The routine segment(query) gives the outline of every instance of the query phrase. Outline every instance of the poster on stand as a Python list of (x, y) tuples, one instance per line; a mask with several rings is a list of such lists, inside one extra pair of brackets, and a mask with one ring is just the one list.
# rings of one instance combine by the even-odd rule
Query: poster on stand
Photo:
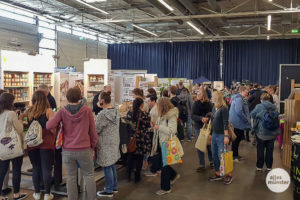
[(148, 82), (146, 81), (140, 81), (139, 84), (139, 88), (143, 90), (144, 94), (144, 97), (147, 93), (148, 87)]
[(134, 99), (132, 92), (135, 88), (135, 84), (136, 80), (135, 76), (130, 76), (132, 77), (124, 77), (123, 80), (123, 93), (122, 102), (131, 101), (135, 100)]
[(112, 93), (111, 91), (111, 100), (113, 106), (115, 103), (115, 79), (114, 75), (110, 74), (108, 76), (108, 85), (110, 85)]

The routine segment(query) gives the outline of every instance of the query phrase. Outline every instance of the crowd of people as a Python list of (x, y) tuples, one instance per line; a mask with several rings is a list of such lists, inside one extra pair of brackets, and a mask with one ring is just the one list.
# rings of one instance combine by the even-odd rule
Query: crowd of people
[[(268, 170), (272, 170), (274, 142), (276, 137), (279, 133), (279, 127), (277, 123), (266, 117), (266, 113), (278, 115), (279, 101), (276, 87), (270, 86), (262, 88), (256, 84), (249, 86), (240, 85), (235, 88), (230, 89), (226, 87), (221, 91), (213, 90), (207, 85), (195, 85), (190, 92), (181, 81), (178, 86), (170, 86), (167, 92), (163, 91), (163, 97), (158, 97), (154, 88), (148, 88), (146, 96), (140, 88), (133, 89), (134, 98), (132, 108), (128, 111), (126, 119), (130, 126), (130, 142), (134, 140), (135, 147), (127, 147), (126, 160), (128, 181), (132, 181), (132, 176), (134, 172), (134, 182), (139, 183), (143, 177), (142, 168), (150, 168), (144, 176), (161, 176), (160, 190), (156, 191), (156, 195), (163, 195), (171, 192), (171, 187), (181, 176), (170, 165), (162, 166), (162, 144), (170, 139), (171, 135), (176, 135), (182, 141), (192, 142), (194, 133), (196, 140), (204, 125), (211, 125), (211, 133), (207, 147), (209, 166), (216, 172), (208, 179), (212, 181), (223, 180), (225, 184), (232, 184), (232, 173), (227, 174), (224, 178), (220, 173), (220, 156), (226, 147), (231, 144), (235, 162), (242, 162), (245, 158), (239, 154), (240, 144), (243, 139), (250, 141), (249, 131), (255, 136), (255, 145), (257, 142), (257, 157), (256, 170), (262, 171), (265, 162)], [(95, 96), (92, 109), (86, 105), (86, 101), (82, 98), (80, 89), (76, 87), (69, 89), (66, 95), (68, 104), (55, 113), (56, 103), (48, 88), (44, 84), (33, 95), (31, 105), (24, 113), (20, 114), (14, 111), (14, 96), (1, 90), (0, 103), (0, 133), (9, 132), (13, 129), (22, 139), (24, 120), (30, 126), (37, 121), (41, 125), (43, 142), (39, 145), (34, 147), (28, 147), (26, 151), (32, 165), (32, 179), (34, 187), (33, 200), (40, 200), (42, 187), (45, 191), (44, 200), (50, 200), (54, 198), (51, 192), (51, 185), (57, 187), (61, 184), (62, 162), (66, 168), (67, 188), (68, 199), (73, 200), (78, 199), (77, 177), (77, 170), (80, 169), (86, 184), (87, 200), (93, 200), (97, 197), (111, 197), (118, 192), (118, 179), (116, 165), (121, 156), (120, 147), (120, 111), (111, 104), (111, 86), (105, 86), (103, 91)], [(14, 200), (24, 199), (29, 195), (20, 192), (21, 170), (24, 155), (6, 160), (0, 160), (0, 200), (7, 199), (6, 195), (11, 192), (7, 185), (10, 160), (13, 168), (13, 192)], [(96, 192), (96, 184), (94, 178), (94, 161), (103, 168), (105, 176), (105, 188), (101, 191)], [(197, 150), (199, 165), (197, 172), (206, 171), (205, 153)], [(56, 149), (55, 140), (60, 129), (63, 136), (63, 142), (62, 149)], [(232, 126), (237, 137), (233, 142), (230, 136), (228, 126)], [(54, 167), (54, 178), (52, 173)]]

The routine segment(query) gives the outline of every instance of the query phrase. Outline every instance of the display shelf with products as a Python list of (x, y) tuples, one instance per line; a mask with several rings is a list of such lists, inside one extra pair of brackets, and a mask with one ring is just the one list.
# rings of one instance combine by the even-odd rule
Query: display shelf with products
[(42, 84), (44, 84), (48, 86), (48, 87), (52, 87), (53, 86), (52, 79), (52, 73), (34, 73), (34, 88), (36, 88), (40, 86)]

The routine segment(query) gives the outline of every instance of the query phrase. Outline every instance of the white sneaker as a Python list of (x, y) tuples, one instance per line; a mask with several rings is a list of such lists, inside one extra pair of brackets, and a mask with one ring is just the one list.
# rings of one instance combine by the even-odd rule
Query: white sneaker
[(262, 171), (262, 168), (260, 168), (256, 167), (256, 171)]
[(171, 192), (171, 189), (167, 191), (163, 190), (160, 190), (155, 193), (160, 196), (163, 195), (167, 194)]
[(52, 200), (54, 198), (53, 194), (49, 193), (51, 194), (45, 194), (44, 196), (44, 200)]
[(34, 200), (40, 200), (41, 196), (41, 193), (34, 193), (33, 196)]

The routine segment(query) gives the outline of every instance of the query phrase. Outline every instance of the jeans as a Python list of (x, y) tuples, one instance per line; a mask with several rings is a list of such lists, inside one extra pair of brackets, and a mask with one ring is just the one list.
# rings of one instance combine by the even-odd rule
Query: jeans
[(177, 172), (170, 166), (168, 165), (162, 168), (161, 179), (161, 189), (167, 191), (171, 189), (170, 184), (170, 182), (176, 178), (177, 174)]
[(93, 152), (90, 148), (90, 150), (80, 151), (67, 151), (63, 150), (62, 154), (63, 160), (63, 162), (66, 168), (67, 182), (67, 188), (68, 200), (78, 200), (77, 176), (78, 168), (78, 164), (80, 167), (80, 169), (86, 184), (87, 196), (86, 200), (95, 200), (96, 196), (96, 184), (94, 178), (94, 169), (93, 156)]
[(57, 188), (61, 183), (62, 181), (62, 149), (57, 149), (55, 150), (55, 154), (54, 171), (54, 183)]
[(104, 167), (103, 166), (105, 177), (105, 192), (109, 193), (113, 193), (113, 190), (117, 190), (118, 185), (117, 180), (117, 174), (115, 165), (110, 165), (112, 166)]
[[(198, 156), (200, 162), (200, 166), (205, 166), (205, 153), (199, 150), (197, 150)], [(210, 163), (214, 162), (213, 161), (212, 156), (211, 146), (209, 145), (207, 145), (208, 158)], [(196, 139), (198, 139), (200, 133), (200, 129), (196, 129), (195, 127), (194, 131), (195, 130)]]
[(192, 120), (191, 116), (188, 116), (186, 125), (187, 127), (187, 139), (190, 140), (191, 140), (192, 125)]
[(13, 159), (2, 161), (4, 160), (0, 160), (0, 194), (2, 194), (2, 188), (5, 177), (9, 168), (10, 161), (12, 162), (13, 172), (13, 179), (12, 177), (13, 189), (15, 194), (19, 193), (20, 189), (21, 175), (21, 169), (23, 162), (23, 156), (21, 156)]
[(220, 164), (220, 157), (221, 155), (224, 151), (224, 134), (217, 134), (213, 133), (212, 136), (212, 154), (214, 163), (215, 171), (218, 172), (219, 172)]
[(137, 182), (141, 180), (141, 170), (142, 168), (144, 155), (140, 155), (132, 153), (128, 153), (128, 171), (128, 180), (131, 180), (131, 174), (134, 168), (134, 166), (136, 167), (135, 176), (135, 181)]
[(244, 138), (244, 130), (242, 130), (234, 128), (234, 131), (237, 137), (235, 141), (232, 142), (232, 146), (233, 156), (234, 158), (238, 158), (239, 154), (239, 150), (238, 152), (240, 143)]
[[(46, 194), (50, 194), (51, 185), (52, 181), (51, 175), (52, 171), (52, 167), (54, 158), (54, 151), (49, 149), (48, 150), (44, 149), (34, 149), (28, 152), (28, 153), (33, 169), (32, 180), (34, 185), (35, 191), (35, 193), (40, 193), (40, 184), (43, 180), (44, 189), (45, 187), (45, 192)], [(42, 176), (42, 181), (41, 178), (41, 174)]]
[[(273, 160), (274, 142), (274, 140), (262, 140), (257, 137), (257, 165), (256, 163), (257, 168), (263, 168), (264, 164), (265, 162), (267, 167), (268, 168), (272, 168)], [(266, 148), (266, 152), (265, 150)]]

